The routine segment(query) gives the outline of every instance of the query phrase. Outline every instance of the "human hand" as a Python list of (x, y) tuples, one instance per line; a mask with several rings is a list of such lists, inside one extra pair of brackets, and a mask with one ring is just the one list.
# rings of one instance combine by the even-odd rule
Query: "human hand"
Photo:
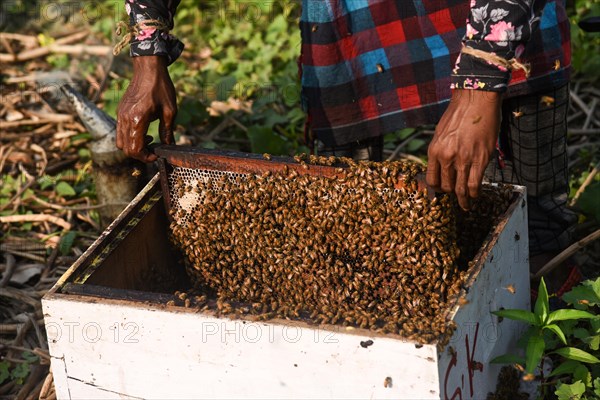
[(454, 89), (449, 106), (437, 126), (434, 137), (428, 149), (428, 155), (429, 159), (426, 180), (428, 185), (434, 189), (448, 193), (454, 192), (462, 209), (467, 210), (471, 209), (471, 200), (478, 197), (485, 170), (494, 151), (500, 127), (502, 97), (500, 93), (480, 90)]
[(156, 119), (160, 119), (159, 132), (161, 142), (167, 144), (174, 144), (173, 128), (177, 110), (176, 94), (175, 89), (167, 69), (167, 60), (160, 56), (141, 56), (132, 58), (134, 70), (133, 78), (119, 104), (117, 112), (117, 131), (116, 144), (118, 148), (123, 150), (126, 155), (144, 162), (154, 162), (158, 157), (148, 148), (148, 144), (152, 142), (152, 138), (147, 134), (149, 124)]

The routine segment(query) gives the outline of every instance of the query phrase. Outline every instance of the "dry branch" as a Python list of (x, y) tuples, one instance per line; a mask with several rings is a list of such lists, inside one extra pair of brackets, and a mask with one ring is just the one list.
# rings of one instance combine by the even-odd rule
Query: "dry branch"
[(589, 235), (570, 246), (563, 251), (552, 259), (543, 267), (536, 273), (532, 277), (532, 279), (539, 279), (543, 276), (550, 272), (560, 265), (579, 250), (596, 240), (600, 237), (600, 228)]
[(0, 129), (5, 129), (17, 127), (21, 126), (36, 125), (42, 125), (52, 123), (56, 123), (56, 121), (52, 119), (49, 119), (46, 118), (42, 119), (30, 119), (17, 121), (7, 122), (0, 122)]
[(72, 226), (70, 223), (61, 218), (54, 216), (46, 214), (25, 214), (27, 215), (22, 215), (0, 216), (0, 223), (31, 222), (49, 222), (59, 226), (66, 230), (70, 230)]
[(600, 162), (594, 166), (594, 167), (577, 191), (570, 203), (570, 206), (573, 206), (577, 201), (581, 194), (584, 192), (585, 188), (590, 185), (598, 172), (600, 167)]

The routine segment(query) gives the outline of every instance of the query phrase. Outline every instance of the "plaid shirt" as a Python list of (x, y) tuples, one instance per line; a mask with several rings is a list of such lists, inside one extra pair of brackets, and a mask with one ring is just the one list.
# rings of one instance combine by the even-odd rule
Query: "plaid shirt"
[[(568, 81), (570, 62), (569, 23), (562, 0), (304, 0), (300, 25), (303, 44), (300, 57), (302, 88), (302, 104), (308, 115), (307, 124), (310, 142), (316, 138), (328, 145), (339, 145), (384, 134), (408, 126), (437, 123), (447, 106), (452, 88), (505, 91), (512, 96), (560, 86)], [(162, 19), (172, 26), (172, 16), (179, 1), (173, 0), (126, 0), (132, 23), (147, 18)], [(160, 33), (152, 31), (133, 41), (131, 55), (166, 55), (172, 62), (182, 50), (173, 44), (165, 45)], [(501, 66), (460, 53), (464, 45), (509, 59), (515, 57), (531, 65), (531, 75), (526, 79), (522, 70), (511, 73)]]

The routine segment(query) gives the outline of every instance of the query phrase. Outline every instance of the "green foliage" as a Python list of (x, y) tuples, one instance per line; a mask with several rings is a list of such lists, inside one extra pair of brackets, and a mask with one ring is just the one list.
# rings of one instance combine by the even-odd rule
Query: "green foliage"
[(596, 280), (587, 280), (562, 296), (563, 300), (569, 304), (571, 304), (576, 308), (582, 310), (586, 310), (592, 307), (600, 305), (600, 281)]
[(541, 387), (543, 397), (552, 383), (550, 379), (556, 379), (556, 394), (560, 400), (573, 399), (592, 399), (600, 392), (600, 353), (600, 319), (596, 306), (600, 301), (600, 277), (594, 281), (587, 281), (574, 288), (563, 296), (563, 300), (576, 308), (560, 309), (550, 312), (548, 295), (544, 280), (540, 282), (537, 299), (533, 311), (510, 309), (494, 311), (494, 315), (528, 323), (529, 327), (519, 342), (525, 353), (525, 358), (517, 355), (507, 354), (495, 358), (492, 362), (516, 364), (521, 365), (528, 374), (543, 370), (541, 363), (544, 357), (550, 356), (557, 367), (547, 376), (541, 376), (543, 383)]
[(11, 362), (5, 360), (0, 362), (0, 385), (1, 385), (8, 380), (14, 381), (17, 385), (22, 385), (29, 374), (31, 369), (30, 366), (32, 363), (36, 363), (40, 360), (37, 356), (29, 352), (22, 352), (22, 358), (24, 362), (15, 364), (9, 363)]
[(59, 243), (59, 250), (61, 254), (61, 255), (65, 256), (69, 254), (73, 245), (74, 242), (77, 236), (77, 232), (71, 231), (64, 234)]
[(64, 197), (69, 196), (73, 196), (77, 194), (76, 192), (70, 184), (66, 182), (62, 181), (58, 182), (54, 189), (60, 195)]
[(585, 188), (585, 189), (579, 198), (576, 204), (586, 216), (593, 218), (598, 222), (600, 222), (600, 202), (597, 201), (600, 197), (600, 181), (596, 181)]
[(576, 400), (581, 399), (583, 394), (584, 394), (586, 389), (583, 383), (579, 381), (569, 385), (567, 384), (560, 384), (557, 388), (555, 393), (559, 400)]
[(571, 32), (572, 64), (574, 69), (578, 74), (582, 75), (591, 80), (600, 80), (600, 33), (592, 33), (582, 31), (577, 24), (582, 18), (600, 15), (600, 3), (596, 0), (575, 0), (575, 9), (571, 19)]
[[(251, 151), (275, 154), (289, 154), (299, 151), (299, 140), (303, 130), (304, 114), (300, 108), (300, 88), (297, 76), (297, 60), (300, 48), (300, 36), (298, 27), (299, 3), (292, 1), (282, 1), (277, 3), (266, 1), (251, 2), (247, 1), (209, 2), (199, 7), (197, 1), (185, 0), (180, 4), (176, 17), (176, 32), (185, 41), (187, 50), (195, 54), (207, 54), (197, 71), (175, 64), (169, 69), (180, 93), (186, 93), (183, 99), (184, 113), (177, 121), (188, 129), (204, 124), (214, 127), (204, 110), (213, 100), (225, 101), (230, 98), (252, 102), (251, 113), (238, 117), (242, 125), (248, 128), (247, 133), (230, 129), (229, 133), (238, 138), (248, 137)], [(190, 99), (199, 99), (192, 108), (188, 106)]]

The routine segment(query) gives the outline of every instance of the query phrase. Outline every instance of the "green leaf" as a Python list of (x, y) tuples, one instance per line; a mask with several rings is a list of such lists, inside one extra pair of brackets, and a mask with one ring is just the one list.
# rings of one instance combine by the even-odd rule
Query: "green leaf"
[(496, 357), (490, 361), (490, 363), (497, 364), (515, 364), (524, 365), (525, 363), (525, 358), (516, 355), (510, 354), (505, 354), (500, 356)]
[(591, 364), (600, 363), (600, 360), (591, 354), (577, 348), (571, 347), (566, 347), (559, 349), (555, 350), (553, 353), (560, 355), (568, 359), (579, 361)]
[(600, 277), (598, 278), (597, 278), (593, 281), (589, 280), (585, 282), (589, 283), (597, 297), (600, 299)]
[(565, 320), (563, 321), (559, 321), (559, 324), (558, 324), (567, 337), (573, 335), (573, 333), (579, 321), (575, 320)]
[(62, 181), (55, 186), (55, 190), (59, 195), (64, 196), (72, 196), (76, 195), (76, 192), (70, 184), (66, 182)]
[(573, 381), (581, 381), (587, 388), (587, 386), (591, 386), (591, 375), (588, 369), (585, 365), (581, 364), (580, 363), (575, 369), (573, 373)]
[(253, 126), (248, 129), (248, 134), (251, 144), (252, 153), (267, 153), (275, 155), (281, 155), (286, 153), (287, 147), (287, 142), (280, 136), (273, 131), (271, 127), (257, 126)]
[(497, 315), (497, 316), (514, 320), (523, 321), (535, 326), (539, 325), (538, 319), (537, 319), (535, 314), (529, 311), (517, 309), (506, 309), (502, 310), (493, 311), (492, 314)]
[(543, 337), (539, 334), (537, 335), (532, 335), (527, 343), (526, 352), (526, 364), (525, 368), (527, 373), (533, 373), (540, 363), (545, 349), (545, 343)]
[(398, 131), (397, 132), (397, 137), (402, 140), (404, 140), (406, 139), (416, 131), (416, 129), (414, 128), (405, 128)]
[(599, 334), (600, 332), (600, 317), (598, 317), (590, 319), (590, 324), (592, 327), (592, 332), (596, 333), (594, 334)]
[(21, 363), (16, 365), (11, 372), (11, 376), (12, 378), (17, 380), (21, 380), (27, 377), (30, 371), (30, 369), (29, 364), (25, 363)]
[(600, 221), (600, 203), (597, 201), (600, 197), (600, 182), (594, 182), (587, 187), (581, 195), (577, 201), (577, 205), (585, 214), (590, 216), (596, 219), (596, 221)]
[(593, 383), (594, 393), (596, 396), (600, 398), (600, 377), (599, 377), (595, 379), (594, 379)]
[(585, 340), (588, 345), (589, 345), (590, 349), (595, 351), (599, 350), (600, 346), (600, 335), (593, 335), (595, 336), (591, 336)]
[(29, 363), (34, 363), (38, 361), (39, 359), (37, 355), (28, 351), (24, 351), (23, 353), (22, 351), (22, 358)]
[(426, 141), (422, 139), (417, 138), (410, 141), (407, 146), (407, 151), (408, 153), (412, 153), (418, 150), (423, 147), (426, 143)]
[(577, 328), (573, 330), (573, 336), (578, 339), (582, 339), (590, 336), (590, 334), (588, 330), (584, 328)]
[(63, 236), (60, 241), (59, 246), (59, 250), (61, 254), (61, 255), (66, 256), (70, 253), (72, 247), (75, 239), (76, 239), (77, 235), (77, 233), (73, 231), (70, 231), (63, 235)]
[(563, 332), (558, 325), (554, 324), (550, 324), (545, 326), (542, 328), (550, 330), (555, 333), (556, 336), (566, 345), (567, 343), (566, 338)]
[(0, 385), (4, 383), (10, 376), (10, 373), (8, 367), (8, 363), (7, 361), (3, 361), (1, 362), (0, 363)]
[(582, 319), (593, 318), (596, 316), (586, 311), (570, 309), (560, 309), (551, 313), (548, 317), (546, 324), (550, 324), (553, 322), (558, 321), (569, 320)]
[(538, 290), (538, 296), (534, 308), (534, 313), (539, 319), (543, 325), (548, 317), (549, 305), (548, 294), (544, 279), (542, 278), (539, 285)]
[(585, 391), (585, 385), (579, 381), (569, 385), (563, 383), (559, 383), (555, 392), (555, 394), (559, 400), (579, 400)]
[(587, 308), (586, 305), (592, 306), (600, 303), (600, 297), (595, 292), (591, 285), (587, 285), (585, 281), (584, 284), (578, 286), (574, 288), (570, 291), (566, 293), (562, 296), (563, 301), (567, 303), (575, 305), (578, 308)]
[(563, 374), (572, 375), (577, 367), (582, 364), (580, 362), (572, 360), (567, 360), (560, 365), (551, 372), (548, 376), (549, 377), (563, 375)]

